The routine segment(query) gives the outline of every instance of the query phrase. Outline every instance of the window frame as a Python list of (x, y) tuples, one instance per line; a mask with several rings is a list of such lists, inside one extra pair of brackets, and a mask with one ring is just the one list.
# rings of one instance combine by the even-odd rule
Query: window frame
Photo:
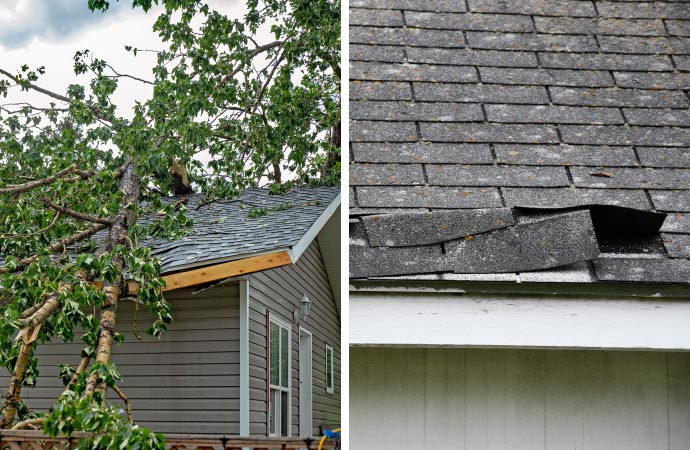
[[(274, 324), (278, 326), (280, 330), (285, 330), (287, 333), (287, 387), (273, 384), (271, 378), (271, 365), (274, 361), (269, 357), (269, 366), (267, 371), (269, 391), (269, 399), (267, 419), (267, 431), (269, 436), (279, 437), (282, 436), (282, 415), (275, 418), (275, 425), (279, 426), (276, 433), (271, 428), (271, 417), (274, 412), (274, 391), (285, 392), (287, 399), (287, 405), (283, 409), (282, 399), (277, 411), (281, 413), (284, 409), (287, 413), (286, 424), (287, 428), (285, 436), (290, 437), (292, 425), (291, 410), (292, 394), (292, 378), (291, 374), (292, 364), (292, 325), (288, 322), (270, 313), (269, 318), (268, 339), (268, 354), (271, 355), (271, 325)], [(282, 379), (282, 358), (283, 354), (281, 346), (281, 341), (279, 336), (278, 343), (279, 347), (278, 352), (279, 357), (278, 366), (279, 371), (278, 376), (279, 383)]]
[[(326, 343), (325, 346), (325, 368), (326, 394), (334, 394), (335, 380), (334, 363), (334, 359), (335, 351), (333, 347)], [(331, 386), (328, 385), (329, 371), (330, 369)], [(330, 366), (328, 358), (329, 350), (331, 355), (330, 360)]]

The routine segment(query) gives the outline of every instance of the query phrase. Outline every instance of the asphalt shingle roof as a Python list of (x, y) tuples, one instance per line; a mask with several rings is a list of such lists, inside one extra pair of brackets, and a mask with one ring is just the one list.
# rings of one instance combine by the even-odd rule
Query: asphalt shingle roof
[[(690, 283), (690, 3), (686, 1), (510, 0), (354, 0), (350, 1), (350, 159), (351, 277), (358, 278), (401, 275), (429, 279), (493, 279), (545, 281), (554, 280)], [(621, 211), (601, 209), (604, 204), (667, 214), (659, 233), (647, 230), (623, 235), (603, 231), (585, 217), (594, 210), (615, 216)], [(440, 213), (444, 210), (487, 210), (483, 214), (503, 214), (501, 227), (478, 229), (462, 238), (458, 233), (475, 225), (470, 215)], [(551, 209), (553, 213), (537, 220), (518, 207)], [(409, 219), (409, 213), (427, 214)]]

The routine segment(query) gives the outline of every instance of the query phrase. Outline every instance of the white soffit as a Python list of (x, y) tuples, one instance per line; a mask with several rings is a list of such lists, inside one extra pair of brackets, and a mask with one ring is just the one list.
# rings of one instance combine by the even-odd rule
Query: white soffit
[(301, 255), (309, 246), (329, 220), (339, 208), (341, 201), (341, 195), (339, 192), (337, 195), (323, 212), (320, 217), (316, 220), (303, 236), (288, 252), (293, 263), (296, 263)]
[(489, 296), (455, 295), (410, 295), (395, 293), (350, 293), (350, 345), (373, 346), (442, 346), (492, 348), (624, 349), (643, 350), (690, 351), (690, 300), (616, 298), (604, 299), (527, 296), (513, 297), (505, 295)]

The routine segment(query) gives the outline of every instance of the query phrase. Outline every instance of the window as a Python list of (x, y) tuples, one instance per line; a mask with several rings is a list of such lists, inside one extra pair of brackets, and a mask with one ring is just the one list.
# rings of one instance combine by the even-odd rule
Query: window
[(271, 318), (269, 334), (270, 344), (270, 383), (269, 434), (273, 436), (289, 436), (290, 396), (290, 337), (291, 329), (289, 325), (277, 319)]
[(334, 394), (334, 372), (333, 367), (334, 351), (332, 347), (326, 344), (326, 392), (330, 394)]

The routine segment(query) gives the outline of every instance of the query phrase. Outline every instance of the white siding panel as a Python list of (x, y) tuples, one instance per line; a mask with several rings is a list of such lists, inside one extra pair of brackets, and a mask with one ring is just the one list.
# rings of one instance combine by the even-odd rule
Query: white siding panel
[(350, 349), (351, 397), (350, 404), (351, 448), (359, 450), (413, 448), (418, 449), (511, 450), (553, 450), (594, 449), (611, 450), (690, 449), (690, 353), (597, 351), (466, 349), (450, 348), (395, 348), (355, 347)]

